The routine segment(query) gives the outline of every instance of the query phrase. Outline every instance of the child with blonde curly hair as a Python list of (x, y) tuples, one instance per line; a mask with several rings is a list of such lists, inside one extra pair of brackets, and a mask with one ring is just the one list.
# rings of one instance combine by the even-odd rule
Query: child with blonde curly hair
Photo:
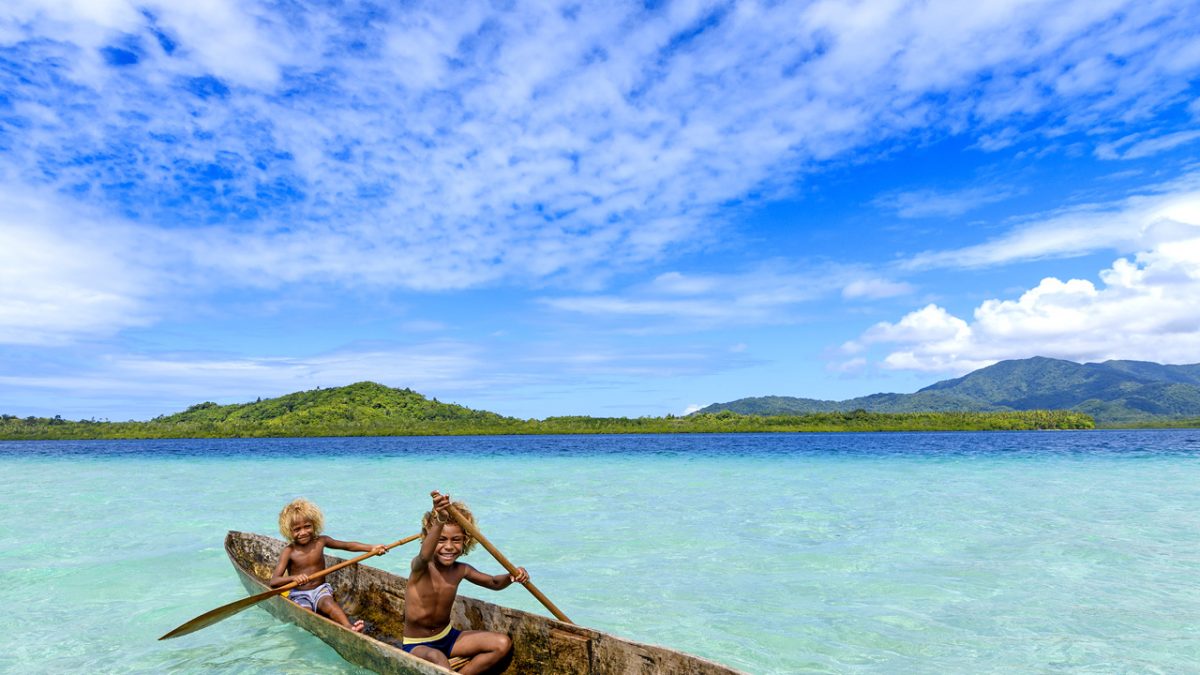
[[(486, 575), (457, 559), (472, 549), (476, 541), (450, 518), (446, 508), (451, 505), (449, 496), (432, 491), (433, 509), (425, 514), (422, 521), (422, 548), (413, 560), (405, 594), (403, 650), (427, 661), (449, 668), (449, 657), (466, 657), (471, 659), (459, 672), (466, 675), (483, 672), (500, 662), (511, 651), (511, 637), (501, 633), (475, 630), (461, 631), (452, 627), (450, 617), (459, 584), (465, 579), (477, 585), (494, 590), (501, 590), (513, 583), (524, 583), (530, 578), (524, 568), (517, 568), (517, 574)], [(452, 505), (468, 522), (475, 523), (474, 517), (464, 504), (457, 502)]]
[(269, 583), (272, 588), (296, 581), (299, 585), (287, 593), (288, 599), (304, 608), (324, 615), (351, 630), (361, 633), (365, 623), (360, 620), (352, 624), (334, 598), (331, 584), (310, 580), (309, 576), (324, 569), (324, 551), (325, 547), (356, 552), (372, 552), (377, 555), (384, 555), (388, 549), (383, 545), (373, 545), (350, 541), (341, 541), (322, 534), (324, 523), (323, 514), (315, 504), (303, 498), (297, 498), (283, 508), (279, 515), (279, 532), (290, 542), (283, 550)]

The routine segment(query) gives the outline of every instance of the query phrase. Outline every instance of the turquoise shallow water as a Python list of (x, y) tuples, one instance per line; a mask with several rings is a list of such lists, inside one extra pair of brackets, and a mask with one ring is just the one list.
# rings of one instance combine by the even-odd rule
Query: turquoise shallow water
[[(385, 543), (415, 532), (430, 489), (439, 488), (472, 504), (484, 532), (577, 623), (691, 652), (755, 673), (1196, 672), (1200, 659), (1200, 430), (1115, 432), (342, 439), (0, 443), (0, 579), (8, 604), (0, 619), (0, 670), (10, 672), (357, 673), (319, 640), (254, 609), (187, 637), (159, 643), (157, 636), (202, 612), (242, 596), (242, 590), (221, 548), (228, 529), (273, 533), (278, 509), (294, 496), (308, 496), (324, 508), (329, 535)], [(498, 593), (465, 588), (471, 595), (545, 614), (533, 598), (517, 587)], [(393, 571), (404, 570), (413, 550), (399, 549), (377, 563)], [(480, 549), (466, 560), (489, 572), (500, 568)]]

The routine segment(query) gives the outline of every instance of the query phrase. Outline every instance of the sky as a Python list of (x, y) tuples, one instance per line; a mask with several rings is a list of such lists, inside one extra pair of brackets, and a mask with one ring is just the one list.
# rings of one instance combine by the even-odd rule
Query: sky
[(785, 2), (388, 2), (9, 0), (0, 6), (0, 414), (146, 420), (203, 401), (233, 403), (368, 380), (515, 417), (666, 415), (753, 395), (840, 399), (880, 392), (909, 392), (1002, 360), (1044, 356), (1083, 362), (1125, 359), (1200, 363), (1200, 4), (1190, 0), (897, 0)]

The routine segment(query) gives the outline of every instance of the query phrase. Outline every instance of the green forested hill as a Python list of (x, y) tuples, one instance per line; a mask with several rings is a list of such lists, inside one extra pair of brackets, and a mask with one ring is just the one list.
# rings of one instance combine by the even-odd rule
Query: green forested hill
[(474, 410), (459, 405), (442, 403), (407, 389), (396, 389), (372, 382), (360, 382), (348, 386), (299, 392), (251, 403), (227, 405), (223, 406), (208, 402), (195, 405), (182, 412), (153, 419), (152, 423), (171, 424), (221, 424), (230, 425), (259, 424), (282, 426), (311, 425), (335, 425), (347, 423), (385, 423), (389, 421), (449, 421), (485, 424), (502, 422), (505, 418), (494, 413)]
[(343, 387), (310, 390), (243, 404), (220, 405), (210, 402), (196, 404), (179, 413), (162, 416), (143, 422), (66, 421), (60, 418), (19, 418), (8, 415), (0, 416), (0, 439), (273, 437), (349, 436), (370, 435), (418, 435), (468, 433), (468, 429), (481, 433), (503, 433), (524, 423), (520, 420), (431, 399), (408, 389), (397, 389), (371, 382), (361, 382)]
[(1147, 362), (1127, 361), (1081, 364), (1063, 360), (1036, 357), (1028, 359), (1003, 361), (958, 378), (939, 382), (911, 394), (879, 394), (842, 401), (823, 401), (775, 396), (748, 398), (709, 406), (701, 412), (728, 410), (743, 414), (793, 414), (822, 411), (860, 409), (875, 412), (949, 411), (1015, 411), (1047, 409), (1080, 411), (1092, 415), (1099, 424), (1126, 424), (1200, 417), (1200, 365), (1165, 365)]

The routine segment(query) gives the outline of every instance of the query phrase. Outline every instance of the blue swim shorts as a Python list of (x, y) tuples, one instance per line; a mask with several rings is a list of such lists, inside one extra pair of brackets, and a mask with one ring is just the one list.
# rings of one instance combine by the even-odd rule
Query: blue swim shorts
[(286, 597), (296, 604), (308, 610), (316, 612), (319, 602), (325, 597), (333, 597), (332, 589), (329, 583), (323, 583), (315, 588), (303, 591), (294, 589), (287, 592)]
[(405, 636), (401, 648), (406, 652), (410, 652), (417, 647), (429, 647), (437, 650), (449, 657), (452, 649), (461, 632), (448, 624), (445, 630), (436, 635), (425, 638), (412, 638)]

